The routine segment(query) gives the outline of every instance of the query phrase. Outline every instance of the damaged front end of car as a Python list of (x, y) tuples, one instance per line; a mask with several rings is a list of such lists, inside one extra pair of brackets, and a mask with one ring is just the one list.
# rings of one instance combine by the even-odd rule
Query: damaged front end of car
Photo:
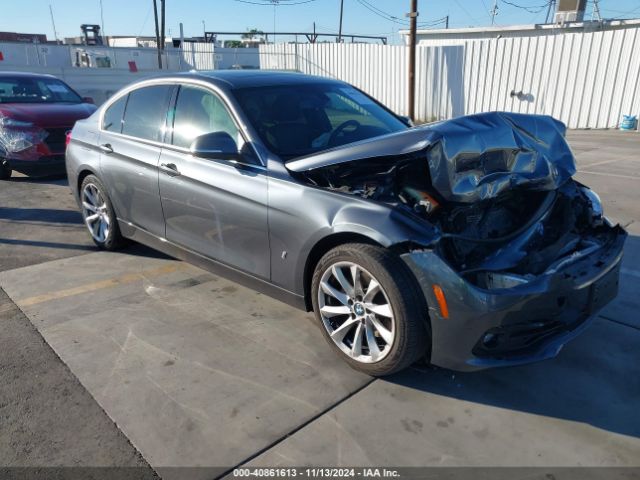
[(430, 358), (432, 364), (462, 370), (523, 363), (555, 356), (566, 342), (586, 327), (588, 319), (616, 296), (625, 231), (606, 220), (597, 194), (574, 180), (575, 159), (564, 137), (565, 126), (551, 117), (505, 113), (489, 113), (464, 117), (366, 141), (287, 163), (287, 167), (301, 180), (310, 185), (387, 204), (406, 215), (431, 224), (438, 235), (410, 248), (401, 255), (417, 278), (428, 302), (432, 343)]
[(30, 172), (29, 167), (36, 164), (42, 157), (51, 154), (47, 146), (44, 142), (49, 134), (47, 131), (35, 125), (31, 122), (17, 120), (6, 116), (0, 112), (0, 167), (5, 168), (9, 168), (23, 172)]

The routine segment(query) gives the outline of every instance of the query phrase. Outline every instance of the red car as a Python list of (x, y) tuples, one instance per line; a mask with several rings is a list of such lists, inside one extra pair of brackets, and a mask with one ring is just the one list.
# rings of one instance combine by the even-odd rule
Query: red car
[(91, 98), (83, 98), (64, 82), (51, 75), (13, 72), (0, 72), (0, 179), (9, 179), (13, 170), (30, 175), (59, 173), (64, 172), (64, 158), (66, 133), (71, 130), (77, 120), (89, 117), (96, 109)]

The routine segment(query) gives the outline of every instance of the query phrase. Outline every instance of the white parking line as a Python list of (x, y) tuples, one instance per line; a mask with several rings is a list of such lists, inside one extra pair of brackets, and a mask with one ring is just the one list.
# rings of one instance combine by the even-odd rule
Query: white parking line
[(621, 268), (620, 272), (623, 274), (637, 278), (640, 278), (640, 271), (633, 270), (625, 268)]
[(627, 179), (631, 179), (640, 180), (640, 177), (636, 177), (627, 175), (611, 174), (609, 173), (595, 172), (584, 170), (579, 170), (578, 173), (585, 173), (595, 175), (596, 175), (621, 178)]
[(608, 159), (610, 160), (605, 160), (588, 164), (583, 165), (588, 168), (595, 166), (597, 166), (612, 163), (620, 161), (623, 161), (623, 159)]

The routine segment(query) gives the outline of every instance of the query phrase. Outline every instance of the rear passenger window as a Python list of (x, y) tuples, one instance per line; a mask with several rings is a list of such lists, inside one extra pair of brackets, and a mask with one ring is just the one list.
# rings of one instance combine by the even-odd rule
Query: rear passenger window
[(103, 130), (120, 133), (122, 132), (122, 121), (128, 95), (125, 95), (112, 104), (105, 112), (103, 120)]
[(195, 137), (211, 132), (227, 132), (242, 148), (242, 139), (233, 119), (222, 101), (214, 94), (201, 88), (189, 86), (182, 86), (179, 91), (176, 105), (174, 121), (173, 144), (180, 147), (189, 148)]
[(129, 98), (124, 115), (124, 123), (122, 133), (128, 135), (140, 138), (159, 142), (163, 141), (168, 105), (171, 95), (172, 87), (168, 85), (159, 85), (155, 86), (145, 87), (133, 91), (129, 94)]

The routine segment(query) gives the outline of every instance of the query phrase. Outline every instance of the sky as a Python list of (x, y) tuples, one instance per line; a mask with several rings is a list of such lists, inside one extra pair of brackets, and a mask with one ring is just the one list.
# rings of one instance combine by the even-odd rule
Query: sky
[[(204, 21), (207, 31), (243, 31), (253, 28), (270, 32), (274, 31), (274, 12), (276, 31), (312, 31), (314, 21), (318, 32), (335, 33), (338, 29), (340, 0), (310, 0), (298, 5), (265, 6), (246, 3), (252, 1), (261, 3), (269, 0), (167, 0), (167, 35), (179, 36), (179, 23), (183, 23), (186, 37), (202, 35)], [(43, 33), (53, 40), (53, 30), (49, 8), (51, 4), (59, 38), (79, 35), (82, 22), (100, 24), (100, 0), (0, 0), (2, 11), (0, 18), (0, 31)], [(391, 43), (400, 43), (398, 32), (406, 24), (405, 13), (409, 10), (410, 0), (344, 0), (343, 32), (350, 33), (388, 36)], [(137, 36), (154, 35), (152, 0), (102, 0), (104, 19), (104, 32), (108, 35), (126, 35)], [(419, 22), (430, 23), (449, 15), (451, 28), (491, 25), (490, 11), (495, 0), (418, 0)], [(548, 0), (497, 0), (498, 12), (494, 21), (499, 25), (539, 23), (545, 22)], [(640, 18), (640, 0), (599, 0), (603, 18)], [(587, 18), (592, 18), (593, 0), (588, 1)], [(385, 14), (397, 19), (384, 18)]]

